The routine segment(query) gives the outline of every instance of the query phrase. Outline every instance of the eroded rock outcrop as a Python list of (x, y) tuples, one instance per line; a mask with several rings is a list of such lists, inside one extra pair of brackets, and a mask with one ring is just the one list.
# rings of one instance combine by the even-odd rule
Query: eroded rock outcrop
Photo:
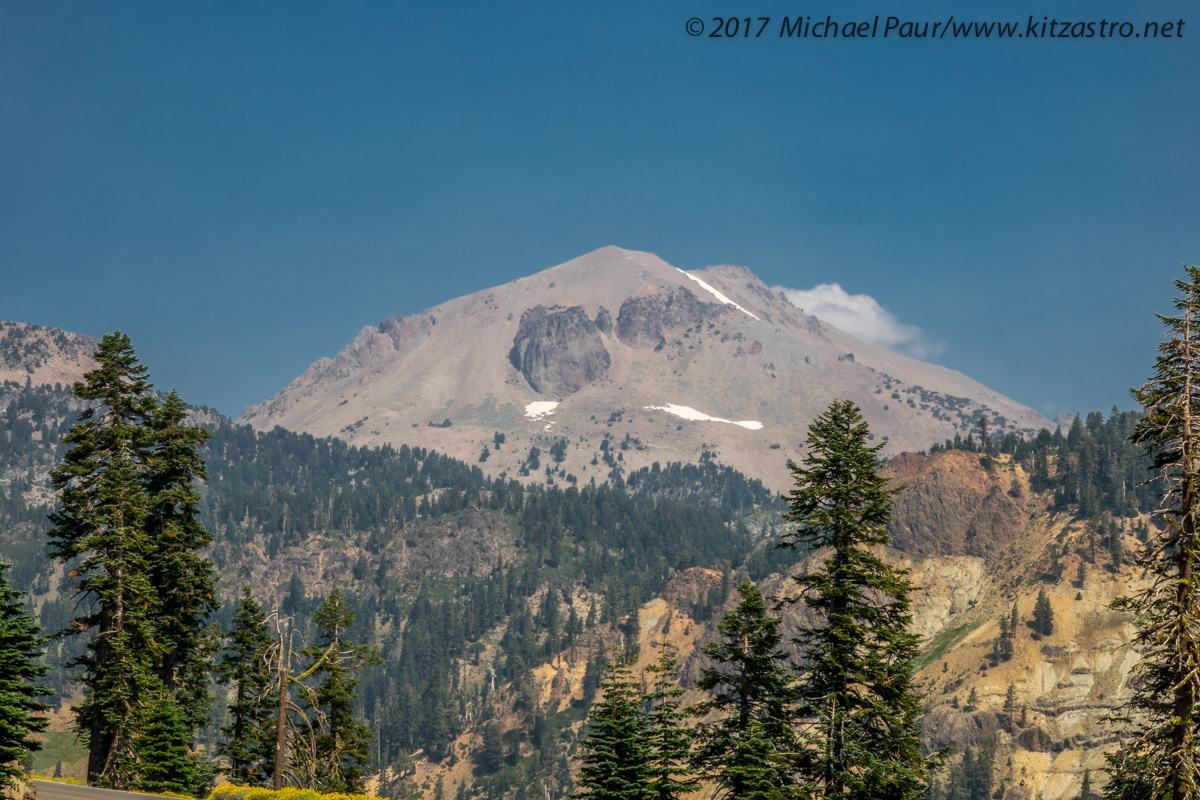
[(604, 377), (609, 370), (611, 358), (601, 339), (600, 330), (580, 306), (551, 311), (540, 305), (523, 312), (510, 355), (510, 361), (524, 376), (532, 388), (545, 396), (564, 397)]
[(595, 323), (596, 327), (603, 333), (611, 333), (613, 328), (613, 322), (611, 314), (605, 306), (601, 306), (598, 311)]
[(927, 456), (904, 453), (889, 462), (887, 475), (907, 487), (896, 498), (889, 530), (892, 545), (913, 555), (943, 555), (993, 557), (1016, 540), (1027, 515), (1021, 502), (1008, 494), (997, 477), (992, 476), (981, 465), (982, 455), (956, 451)]
[(722, 315), (727, 307), (720, 304), (702, 302), (687, 288), (677, 287), (666, 291), (643, 294), (629, 298), (622, 303), (617, 320), (617, 334), (621, 341), (633, 346), (640, 342), (657, 344), (662, 340), (663, 332), (681, 324), (689, 325)]
[(949, 746), (960, 752), (969, 747), (978, 747), (993, 739), (998, 731), (1013, 732), (1011, 717), (986, 710), (959, 711), (937, 711), (926, 714), (923, 724), (923, 730), (927, 746), (933, 751)]

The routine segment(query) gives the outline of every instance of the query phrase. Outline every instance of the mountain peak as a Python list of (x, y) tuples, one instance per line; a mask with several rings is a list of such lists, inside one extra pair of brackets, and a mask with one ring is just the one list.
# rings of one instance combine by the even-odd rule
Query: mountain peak
[[(276, 396), (244, 411), (241, 420), (264, 430), (277, 425), (318, 435), (336, 435), (356, 444), (404, 443), (433, 448), (480, 464), (489, 471), (539, 480), (604, 481), (613, 473), (671, 461), (697, 461), (705, 451), (776, 488), (788, 486), (787, 460), (799, 458), (807, 424), (835, 398), (853, 398), (890, 452), (917, 448), (970, 431), (981, 413), (1001, 421), (995, 430), (1032, 431), (1048, 423), (1041, 415), (953, 371), (883, 350), (811, 317), (776, 295), (746, 267), (723, 265), (684, 272), (651, 253), (607, 246), (528, 276), (404, 317), (392, 317), (365, 329), (335, 358), (319, 360)], [(548, 466), (539, 457), (553, 448), (556, 460)]]

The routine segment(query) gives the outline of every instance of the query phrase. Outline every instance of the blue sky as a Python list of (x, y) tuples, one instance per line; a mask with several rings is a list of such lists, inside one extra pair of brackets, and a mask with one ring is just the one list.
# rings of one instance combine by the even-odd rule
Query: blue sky
[[(361, 327), (543, 269), (606, 244), (648, 250), (685, 269), (727, 262), (749, 266), (768, 284), (802, 291), (833, 282), (857, 301), (848, 313), (889, 314), (895, 346), (924, 353), (1046, 413), (1131, 405), (1126, 389), (1147, 378), (1160, 330), (1151, 312), (1167, 310), (1180, 262), (1200, 263), (1200, 15), (1190, 3), (813, 3), (655, 0), (635, 3), (0, 2), (0, 316), (98, 335), (117, 327), (129, 332), (157, 384), (234, 415), (277, 391), (317, 358), (338, 351)], [(892, 14), (911, 21), (1060, 19), (1187, 22), (1181, 39), (779, 39), (779, 22), (798, 13), (845, 22)], [(761, 39), (689, 37), (685, 22), (732, 14), (773, 18)]]

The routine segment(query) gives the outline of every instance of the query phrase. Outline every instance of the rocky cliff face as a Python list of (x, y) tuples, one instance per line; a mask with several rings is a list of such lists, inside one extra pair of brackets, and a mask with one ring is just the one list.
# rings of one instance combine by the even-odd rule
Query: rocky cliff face
[[(952, 452), (927, 456), (905, 455), (892, 460), (888, 475), (909, 485), (897, 498), (897, 536), (884, 554), (889, 561), (910, 570), (915, 632), (923, 642), (917, 683), (926, 696), (925, 737), (930, 750), (952, 747), (956, 758), (967, 748), (995, 744), (995, 782), (1005, 787), (1005, 800), (1075, 800), (1086, 769), (1092, 772), (1093, 786), (1103, 783), (1104, 753), (1114, 748), (1118, 733), (1106, 717), (1129, 700), (1129, 677), (1140, 656), (1130, 647), (1134, 630), (1131, 618), (1108, 607), (1114, 598), (1135, 588), (1139, 579), (1134, 568), (1085, 563), (1083, 584), (1046, 578), (1051, 549), (1060, 551), (1065, 575), (1075, 575), (1084, 550), (1085, 524), (1068, 514), (1053, 514), (1051, 495), (1031, 493), (1023, 469), (1004, 456), (982, 463), (979, 454)], [(713, 639), (719, 611), (706, 623), (693, 617), (702, 597), (721, 584), (719, 572), (695, 568), (678, 572), (659, 597), (644, 605), (641, 618), (643, 667), (663, 633), (677, 646), (686, 684), (693, 685), (705, 663), (700, 648)], [(539, 668), (545, 700), (566, 704), (579, 693), (579, 681), (568, 662)], [(767, 597), (788, 596), (792, 586), (789, 575), (811, 571), (824, 554), (818, 554), (791, 567), (788, 575), (776, 575), (758, 582)], [(1018, 627), (1010, 660), (994, 661), (991, 653), (1000, 633), (999, 618), (1017, 608)], [(1029, 626), (1036, 597), (1046, 591), (1055, 616), (1051, 635), (1037, 639)], [(782, 606), (785, 630), (790, 634), (810, 623), (801, 605)], [(989, 488), (1003, 485), (1002, 500)], [(1137, 547), (1131, 535), (1126, 550)]]
[[(908, 454), (892, 459), (886, 473), (908, 486), (896, 498), (892, 544), (905, 550), (919, 591), (915, 605), (918, 629), (927, 641), (921, 679), (928, 705), (924, 731), (930, 747), (977, 747), (990, 740), (997, 744), (996, 775), (1007, 787), (1006, 799), (1074, 800), (1086, 769), (1092, 771), (1093, 780), (1102, 782), (1103, 754), (1112, 748), (1120, 732), (1105, 718), (1130, 698), (1129, 677), (1139, 655), (1130, 647), (1135, 630), (1130, 616), (1110, 609), (1113, 599), (1134, 589), (1142, 578), (1128, 565), (1118, 569), (1107, 559), (1087, 562), (1087, 522), (1054, 512), (1051, 495), (1031, 492), (1025, 471), (1006, 457), (988, 458), (961, 451), (922, 457)], [(1040, 591), (1049, 596), (1054, 617), (1052, 634), (1037, 638), (1028, 623)], [(1018, 621), (1011, 660), (997, 660), (993, 655), (1000, 636), (1000, 616), (1010, 616), (1015, 608)], [(944, 571), (950, 564), (966, 565), (968, 561), (978, 564), (978, 573)], [(1131, 553), (1139, 544), (1127, 533), (1122, 546)], [(1058, 559), (1063, 577), (1054, 578), (1050, 565)], [(943, 564), (943, 571), (930, 573), (928, 564)], [(1122, 522), (1131, 531), (1134, 520)]]
[(954, 450), (932, 459), (905, 453), (891, 460), (888, 470), (896, 486), (902, 484), (906, 487), (895, 499), (894, 512), (889, 530), (893, 545), (913, 555), (965, 555), (992, 558), (1013, 544), (1029, 521), (1030, 510), (1021, 499), (1026, 494), (1013, 492), (1011, 479), (1004, 485), (991, 457)]
[(700, 301), (687, 287), (677, 287), (664, 292), (648, 292), (628, 299), (621, 305), (617, 321), (617, 333), (622, 342), (632, 346), (642, 343), (659, 344), (665, 342), (664, 333), (682, 327), (690, 328), (716, 318), (725, 310), (721, 304)]
[[(523, 313), (510, 353), (510, 361), (522, 374), (533, 390), (546, 397), (561, 399), (607, 376), (612, 361), (600, 335), (601, 327), (590, 320), (581, 306), (574, 306), (565, 310), (549, 311), (539, 304)], [(599, 314), (597, 322), (603, 322), (605, 315)]]

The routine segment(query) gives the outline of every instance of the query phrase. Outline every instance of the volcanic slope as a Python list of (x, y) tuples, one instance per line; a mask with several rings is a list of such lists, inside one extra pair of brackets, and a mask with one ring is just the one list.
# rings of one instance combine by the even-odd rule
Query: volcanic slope
[(948, 369), (899, 355), (858, 339), (802, 311), (774, 293), (746, 268), (721, 266), (686, 273), (650, 253), (606, 247), (528, 277), (459, 298), (408, 317), (392, 317), (366, 328), (334, 359), (321, 358), (273, 398), (244, 410), (239, 420), (264, 431), (279, 426), (320, 436), (335, 435), (355, 444), (404, 443), (429, 447), (481, 465), (489, 473), (551, 480), (604, 481), (616, 468), (635, 469), (656, 462), (695, 462), (705, 452), (777, 489), (787, 488), (786, 460), (798, 458), (807, 424), (835, 398), (852, 398), (892, 454), (969, 432), (982, 412), (993, 418), (995, 431), (1031, 432), (1050, 423), (1038, 413)]
[(0, 321), (0, 384), (11, 381), (34, 386), (59, 384), (68, 388), (96, 365), (92, 357), (98, 343), (92, 338), (79, 334), (33, 324), (7, 321)]

